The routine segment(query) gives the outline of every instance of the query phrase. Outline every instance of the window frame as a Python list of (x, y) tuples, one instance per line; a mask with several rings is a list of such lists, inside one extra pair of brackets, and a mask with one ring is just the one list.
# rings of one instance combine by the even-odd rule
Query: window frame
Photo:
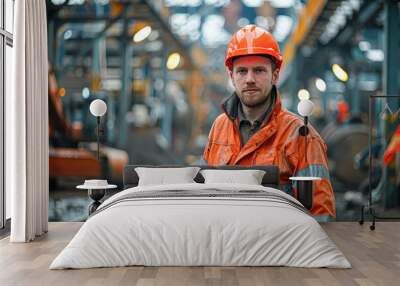
[[(0, 11), (1, 15), (0, 22), (0, 87), (0, 228), (2, 233), (8, 229), (10, 225), (9, 220), (7, 223), (6, 212), (6, 200), (5, 177), (5, 125), (5, 93), (6, 87), (5, 87), (6, 53), (6, 46), (13, 48), (13, 34), (7, 31), (5, 25), (6, 25), (5, 10), (5, 0), (0, 0)], [(15, 2), (16, 1), (12, 0), (12, 5), (15, 6)]]

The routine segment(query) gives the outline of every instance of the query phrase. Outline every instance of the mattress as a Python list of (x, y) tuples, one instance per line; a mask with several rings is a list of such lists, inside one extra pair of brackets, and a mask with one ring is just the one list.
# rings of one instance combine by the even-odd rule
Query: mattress
[(205, 184), (192, 183), (171, 185), (139, 186), (125, 190), (107, 199), (83, 225), (75, 236), (50, 265), (50, 269), (112, 267), (137, 265), (152, 266), (273, 266), (351, 268), (350, 263), (307, 210), (294, 198), (277, 189), (255, 185), (225, 184)]

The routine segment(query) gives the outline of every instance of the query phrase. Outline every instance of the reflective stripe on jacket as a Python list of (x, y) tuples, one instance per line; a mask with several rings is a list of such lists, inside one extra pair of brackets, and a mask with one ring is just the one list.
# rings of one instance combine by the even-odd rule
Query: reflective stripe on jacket
[(311, 212), (315, 215), (325, 215), (336, 216), (335, 200), (329, 176), (326, 153), (327, 148), (319, 134), (310, 125), (307, 140), (307, 150), (305, 150), (305, 137), (299, 134), (299, 129), (303, 124), (303, 120), (298, 116), (283, 109), (279, 96), (274, 87), (270, 95), (275, 96), (275, 106), (269, 118), (244, 146), (241, 146), (237, 115), (237, 108), (239, 100), (235, 94), (228, 99), (222, 106), (224, 113), (218, 116), (214, 122), (209, 134), (208, 142), (204, 152), (204, 158), (209, 165), (277, 165), (280, 170), (280, 185), (286, 189), (291, 182), (288, 177), (295, 176), (317, 176), (323, 179), (313, 182), (314, 192), (314, 204)]

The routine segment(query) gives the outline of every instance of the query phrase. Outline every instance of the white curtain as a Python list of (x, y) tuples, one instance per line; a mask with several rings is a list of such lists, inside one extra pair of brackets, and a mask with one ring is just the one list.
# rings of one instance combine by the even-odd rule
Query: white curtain
[(6, 187), (11, 188), (11, 233), (10, 242), (28, 242), (48, 231), (48, 80), (46, 7), (45, 0), (19, 0), (15, 2), (14, 29), (14, 43), (13, 52), (14, 68), (12, 78), (12, 95), (6, 98), (6, 164), (7, 168), (6, 179)]

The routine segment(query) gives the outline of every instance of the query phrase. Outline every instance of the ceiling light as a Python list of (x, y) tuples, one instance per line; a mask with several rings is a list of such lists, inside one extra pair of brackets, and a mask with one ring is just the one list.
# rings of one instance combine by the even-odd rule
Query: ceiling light
[(359, 9), (361, 4), (360, 1), (361, 0), (348, 0), (348, 1), (353, 9), (356, 10), (358, 10)]
[(201, 5), (202, 3), (202, 1), (200, 0), (166, 0), (164, 4), (166, 7), (170, 7), (174, 6), (179, 7), (197, 7)]
[(207, 47), (217, 47), (223, 44), (223, 45), (227, 44), (230, 40), (232, 36), (226, 31), (224, 27), (225, 19), (222, 15), (213, 14), (206, 17), (201, 29), (202, 39), (203, 44)]
[(155, 30), (153, 30), (149, 36), (148, 39), (149, 41), (153, 41), (157, 39), (158, 39), (158, 38), (160, 35), (159, 31)]
[(169, 70), (173, 70), (177, 68), (180, 63), (180, 61), (181, 57), (179, 53), (173, 53), (171, 54), (170, 54), (167, 60), (167, 67)]
[(317, 78), (315, 82), (316, 87), (319, 91), (324, 92), (326, 91), (326, 84), (324, 80), (320, 78)]
[(64, 89), (63, 87), (58, 90), (58, 95), (62, 97), (63, 97), (67, 94), (66, 93), (65, 87)]
[(378, 82), (376, 81), (360, 81), (358, 84), (358, 88), (363, 91), (376, 91), (378, 88)]
[(275, 38), (278, 42), (280, 42), (284, 41), (289, 34), (291, 30), (293, 23), (293, 19), (289, 16), (284, 15), (281, 15), (277, 16), (275, 28), (273, 34)]
[(247, 6), (247, 7), (251, 7), (254, 8), (259, 7), (263, 5), (264, 0), (242, 0), (243, 4)]
[(86, 87), (82, 89), (82, 97), (86, 99), (87, 98), (90, 96), (90, 92), (89, 88)]
[(247, 18), (241, 17), (243, 18), (240, 18), (237, 22), (237, 23), (239, 27), (243, 27), (251, 23), (250, 22)]
[(365, 52), (366, 51), (370, 49), (371, 45), (368, 41), (360, 41), (358, 45), (360, 50)]
[(330, 18), (325, 30), (321, 35), (319, 39), (322, 44), (328, 44), (331, 39), (335, 37), (340, 29), (344, 27), (346, 23), (348, 18), (355, 12), (353, 11), (358, 11), (360, 7), (360, 0), (344, 0), (339, 7), (335, 10), (333, 14)]
[(371, 49), (367, 51), (366, 56), (369, 60), (378, 62), (382, 62), (384, 59), (384, 54), (383, 50), (377, 49)]
[(193, 41), (198, 40), (200, 36), (201, 16), (200, 14), (175, 13), (177, 14), (171, 14), (170, 18), (170, 24), (174, 33), (176, 33), (180, 36), (185, 40)]
[(271, 6), (275, 8), (290, 8), (295, 5), (295, 0), (270, 0)]
[(146, 39), (151, 33), (152, 32), (152, 28), (149, 26), (145, 26), (137, 32), (136, 33), (133, 38), (133, 41), (137, 43), (142, 41)]
[[(257, 15), (255, 19), (255, 23), (258, 27), (259, 26), (268, 30), (270, 30), (274, 23), (274, 20), (270, 17), (258, 16)], [(271, 23), (269, 19), (272, 19), (272, 21)]]
[(71, 38), (72, 36), (72, 31), (71, 30), (67, 30), (64, 34), (64, 39), (67, 40)]
[(353, 14), (353, 10), (351, 4), (348, 2), (342, 2), (342, 5), (341, 5), (343, 12), (346, 16), (351, 16)]
[(51, 0), (52, 4), (57, 5), (61, 5), (65, 3), (67, 1), (65, 0)]
[(301, 100), (308, 100), (310, 97), (310, 92), (309, 94), (308, 90), (304, 89), (300, 89), (298, 92), (298, 98)]
[(337, 64), (333, 64), (332, 66), (332, 70), (335, 76), (341, 81), (346, 82), (348, 79), (348, 75), (346, 71), (339, 65)]
[(84, 4), (85, 0), (69, 0), (68, 5), (80, 5)]
[(149, 52), (156, 52), (162, 49), (163, 45), (163, 42), (159, 41), (151, 41), (153, 42), (149, 42), (145, 47), (146, 51)]
[(105, 5), (109, 4), (109, 0), (95, 0), (96, 3), (101, 5)]
[(212, 5), (216, 7), (226, 6), (226, 5), (230, 3), (230, 0), (206, 0), (204, 1), (206, 5)]

